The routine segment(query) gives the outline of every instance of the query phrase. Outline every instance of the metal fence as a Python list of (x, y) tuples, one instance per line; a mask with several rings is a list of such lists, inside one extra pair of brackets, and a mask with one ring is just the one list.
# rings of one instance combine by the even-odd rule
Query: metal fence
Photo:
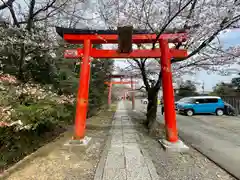
[(227, 103), (231, 104), (236, 110), (237, 114), (240, 114), (240, 97), (232, 96), (222, 96), (221, 98)]

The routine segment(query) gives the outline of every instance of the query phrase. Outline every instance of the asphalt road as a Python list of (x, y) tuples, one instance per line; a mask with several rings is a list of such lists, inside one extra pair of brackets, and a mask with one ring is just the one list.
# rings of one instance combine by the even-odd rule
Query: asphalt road
[[(224, 116), (220, 117), (213, 115), (199, 115), (191, 117), (177, 115), (177, 123), (179, 132), (179, 136), (188, 144), (192, 146), (197, 149), (213, 161), (233, 175), (239, 179), (240, 179), (240, 118), (238, 117)], [(146, 109), (146, 105), (141, 104), (140, 100), (137, 100), (136, 107), (137, 110), (141, 110)], [(159, 105), (158, 112), (158, 121), (164, 123), (164, 118), (161, 114), (161, 108)]]

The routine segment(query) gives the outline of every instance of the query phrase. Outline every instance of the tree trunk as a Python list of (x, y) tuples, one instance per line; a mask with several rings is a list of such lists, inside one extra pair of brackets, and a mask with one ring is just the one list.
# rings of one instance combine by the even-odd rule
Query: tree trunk
[(25, 51), (24, 44), (21, 44), (20, 53), (19, 62), (18, 71), (18, 75), (17, 76), (19, 80), (23, 81), (24, 79), (23, 68), (25, 56)]
[(156, 122), (157, 114), (157, 106), (158, 108), (157, 102), (158, 92), (155, 88), (151, 88), (148, 92), (148, 99), (147, 114), (147, 122), (148, 128), (151, 128), (152, 124), (153, 124), (155, 120)]

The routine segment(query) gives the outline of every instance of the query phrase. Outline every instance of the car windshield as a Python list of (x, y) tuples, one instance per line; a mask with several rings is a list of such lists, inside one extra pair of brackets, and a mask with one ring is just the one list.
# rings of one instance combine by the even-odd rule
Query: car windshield
[(192, 102), (192, 98), (183, 98), (178, 101), (179, 102)]
[(183, 101), (187, 99), (187, 98), (183, 98), (178, 101), (179, 102), (185, 102)]
[(182, 100), (181, 98), (181, 101), (178, 102), (188, 103), (192, 103), (194, 101), (193, 98), (183, 98)]

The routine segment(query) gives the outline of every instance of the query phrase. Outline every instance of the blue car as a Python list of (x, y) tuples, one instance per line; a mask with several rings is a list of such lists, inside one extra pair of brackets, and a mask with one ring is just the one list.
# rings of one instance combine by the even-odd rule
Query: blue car
[(192, 97), (184, 98), (184, 101), (178, 103), (177, 105), (177, 109), (179, 113), (181, 113), (191, 116), (195, 114), (209, 114), (207, 113), (215, 114), (218, 116), (222, 116), (224, 113), (224, 104), (223, 100), (219, 97), (215, 96), (195, 96), (197, 97)]

